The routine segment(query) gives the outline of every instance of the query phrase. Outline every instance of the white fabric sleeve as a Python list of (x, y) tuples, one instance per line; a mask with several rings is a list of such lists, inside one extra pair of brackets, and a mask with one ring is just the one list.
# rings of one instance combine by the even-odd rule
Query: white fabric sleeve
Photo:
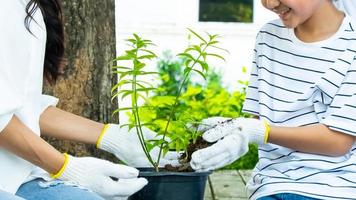
[(335, 0), (333, 1), (337, 8), (352, 17), (355, 22), (356, 20), (356, 1), (354, 0)]
[[(1, 96), (0, 101), (0, 132), (4, 129), (11, 119), (14, 113), (17, 109), (21, 108), (23, 100), (23, 96), (21, 96), (21, 92), (14, 90), (16, 89), (11, 87), (11, 81), (6, 80), (8, 79), (6, 72), (10, 71), (5, 69), (6, 66), (11, 67), (11, 65), (4, 65), (6, 64), (2, 58), (2, 45), (0, 45), (0, 92)], [(1, 40), (2, 40), (0, 37), (0, 44), (3, 44)]]
[(16, 8), (18, 1), (3, 1), (2, 6), (3, 10), (0, 14), (0, 82), (0, 133), (9, 122), (13, 114), (22, 107), (26, 96), (27, 90), (26, 86), (30, 83), (29, 78), (31, 72), (29, 68), (30, 57), (33, 52), (31, 52), (31, 48), (26, 48), (32, 45), (31, 44), (30, 35), (24, 27), (24, 14), (13, 11)]
[(46, 95), (42, 95), (41, 99), (40, 112), (41, 113), (42, 113), (50, 106), (56, 106), (58, 103), (58, 98), (56, 98), (52, 96)]
[(340, 84), (339, 89), (328, 108), (325, 118), (320, 122), (326, 125), (331, 129), (351, 135), (356, 136), (356, 61), (354, 61), (348, 70), (344, 79), (342, 83)]

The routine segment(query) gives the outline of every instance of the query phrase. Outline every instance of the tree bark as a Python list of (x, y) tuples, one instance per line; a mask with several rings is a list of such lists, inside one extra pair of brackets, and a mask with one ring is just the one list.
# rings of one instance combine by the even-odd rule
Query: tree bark
[[(112, 86), (117, 80), (116, 76), (111, 74), (112, 60), (115, 56), (115, 0), (62, 0), (65, 29), (65, 36), (66, 40), (65, 45), (66, 49), (65, 53), (66, 63), (65, 71), (63, 75), (58, 81), (55, 86), (44, 86), (45, 93), (53, 95), (60, 99), (58, 107), (62, 109), (93, 120), (101, 122), (118, 122), (117, 116), (112, 117), (111, 113), (118, 107), (111, 100), (110, 90)], [(88, 146), (81, 144), (77, 144), (60, 141), (50, 138), (45, 138), (58, 149), (78, 156), (91, 155), (103, 157), (93, 146)]]

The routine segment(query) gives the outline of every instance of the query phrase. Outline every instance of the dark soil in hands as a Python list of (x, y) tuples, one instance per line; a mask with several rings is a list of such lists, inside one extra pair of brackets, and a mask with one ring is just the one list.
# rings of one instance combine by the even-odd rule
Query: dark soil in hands
[(187, 149), (188, 156), (186, 153), (183, 153), (180, 158), (180, 160), (181, 166), (175, 167), (171, 165), (166, 165), (165, 168), (166, 170), (174, 172), (191, 172), (195, 171), (191, 168), (190, 163), (191, 157), (193, 153), (194, 152), (200, 149), (202, 149), (210, 146), (214, 143), (209, 143), (202, 138), (203, 137), (198, 137), (195, 143), (191, 142)]

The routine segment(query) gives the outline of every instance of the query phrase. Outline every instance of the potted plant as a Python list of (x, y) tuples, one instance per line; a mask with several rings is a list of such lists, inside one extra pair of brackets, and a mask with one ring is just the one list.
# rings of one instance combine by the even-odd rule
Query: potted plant
[[(131, 98), (131, 107), (115, 109), (114, 114), (121, 111), (131, 111), (132, 121), (121, 126), (128, 126), (135, 129), (141, 142), (141, 146), (153, 168), (144, 169), (140, 169), (140, 176), (147, 178), (150, 183), (139, 192), (133, 195), (130, 199), (135, 200), (143, 199), (148, 200), (161, 200), (165, 199), (176, 200), (198, 200), (204, 198), (204, 193), (207, 177), (212, 172), (195, 172), (190, 168), (189, 163), (192, 153), (199, 148), (203, 148), (209, 145), (201, 139), (201, 133), (192, 127), (200, 123), (186, 117), (179, 117), (183, 112), (178, 111), (177, 108), (183, 89), (189, 79), (189, 77), (192, 72), (196, 73), (205, 79), (209, 68), (207, 61), (207, 57), (216, 57), (225, 60), (220, 54), (210, 53), (212, 49), (220, 51), (226, 51), (218, 46), (218, 35), (212, 35), (207, 33), (207, 38), (204, 38), (192, 30), (188, 29), (190, 33), (198, 40), (198, 44), (191, 44), (181, 53), (177, 55), (184, 59), (184, 76), (179, 85), (178, 93), (173, 97), (168, 95), (163, 107), (166, 109), (168, 104), (169, 109), (165, 111), (167, 115), (156, 120), (155, 123), (146, 123), (140, 119), (140, 114), (149, 113), (151, 108), (158, 105), (151, 105), (147, 98), (149, 93), (157, 89), (149, 81), (145, 80), (145, 76), (156, 74), (158, 72), (146, 71), (146, 65), (145, 61), (157, 58), (155, 53), (149, 49), (154, 44), (149, 40), (143, 39), (134, 33), (132, 38), (125, 40), (130, 44), (130, 49), (126, 50), (124, 54), (116, 58), (117, 65), (113, 67), (113, 72), (119, 75), (119, 81), (112, 89), (112, 98)], [(160, 158), (172, 148), (179, 152), (183, 151), (180, 161), (182, 165), (178, 167), (168, 166), (164, 169), (159, 168)], [(161, 136), (161, 139), (153, 140), (147, 140), (143, 137), (142, 126), (155, 127)], [(159, 146), (159, 155), (157, 160), (153, 160), (149, 153), (153, 148)], [(137, 105), (140, 100), (146, 103), (141, 106)], [(123, 86), (130, 87), (122, 90)]]

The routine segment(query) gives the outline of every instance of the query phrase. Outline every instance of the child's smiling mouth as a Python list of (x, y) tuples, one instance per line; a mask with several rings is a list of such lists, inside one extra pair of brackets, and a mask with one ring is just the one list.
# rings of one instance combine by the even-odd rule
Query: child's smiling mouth
[(283, 5), (281, 5), (277, 7), (272, 9), (272, 11), (279, 15), (280, 17), (280, 18), (284, 19), (286, 16), (291, 10), (292, 9), (288, 7)]

